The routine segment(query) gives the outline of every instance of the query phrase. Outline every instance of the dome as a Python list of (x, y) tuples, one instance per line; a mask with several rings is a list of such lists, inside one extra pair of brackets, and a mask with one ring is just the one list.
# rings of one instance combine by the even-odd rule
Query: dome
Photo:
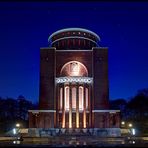
[(62, 29), (55, 32), (49, 36), (48, 40), (49, 44), (51, 47), (55, 47), (58, 51), (58, 49), (63, 50), (70, 49), (74, 50), (75, 49), (91, 49), (93, 47), (97, 47), (98, 45), (98, 41), (100, 41), (100, 37), (95, 33), (89, 30), (80, 28), (69, 28), (65, 29)]

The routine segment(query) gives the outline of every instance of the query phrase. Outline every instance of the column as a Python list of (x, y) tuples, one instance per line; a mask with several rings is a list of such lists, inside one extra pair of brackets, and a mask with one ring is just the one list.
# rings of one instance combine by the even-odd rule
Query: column
[(63, 93), (62, 96), (63, 94), (62, 101), (62, 128), (65, 128), (65, 85), (63, 83), (63, 89), (62, 87), (63, 91)]
[(86, 94), (85, 85), (83, 85), (83, 128), (86, 128)]
[(69, 88), (69, 128), (72, 128), (72, 87), (70, 83)]
[(77, 82), (76, 87), (76, 128), (79, 128), (79, 86)]

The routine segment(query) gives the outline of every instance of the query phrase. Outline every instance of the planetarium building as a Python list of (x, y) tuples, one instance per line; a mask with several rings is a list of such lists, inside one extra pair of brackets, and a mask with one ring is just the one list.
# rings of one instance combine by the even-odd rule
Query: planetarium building
[(48, 39), (49, 47), (44, 47), (40, 49), (40, 83), (39, 92), (40, 90), (39, 99), (39, 110), (29, 110), (29, 129), (40, 129), (40, 132), (44, 130), (49, 131), (56, 132), (56, 134), (70, 132), (80, 132), (89, 133), (93, 135), (102, 135), (101, 131), (105, 132), (105, 135), (111, 135), (120, 136), (120, 110), (109, 110), (109, 99), (108, 64), (108, 48), (99, 46), (100, 37), (95, 33), (89, 30), (80, 28), (68, 28), (57, 31), (50, 35)]

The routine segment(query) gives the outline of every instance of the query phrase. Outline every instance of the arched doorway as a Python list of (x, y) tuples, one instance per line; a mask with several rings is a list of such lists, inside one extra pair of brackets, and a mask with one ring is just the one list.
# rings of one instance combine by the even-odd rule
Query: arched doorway
[(58, 90), (59, 98), (58, 96), (59, 110), (59, 114), (61, 121), (59, 126), (63, 128), (86, 128), (89, 124), (89, 120), (90, 116), (89, 115), (91, 106), (90, 103), (90, 93), (92, 80), (93, 79), (88, 77), (88, 71), (85, 65), (77, 61), (70, 61), (66, 63), (65, 63), (61, 69), (60, 74), (61, 77), (58, 77), (56, 80), (57, 85), (59, 92)]

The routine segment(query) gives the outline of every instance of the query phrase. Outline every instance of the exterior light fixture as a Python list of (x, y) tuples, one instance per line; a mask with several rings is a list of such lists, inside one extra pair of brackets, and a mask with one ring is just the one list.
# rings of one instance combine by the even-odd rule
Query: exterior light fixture
[(123, 121), (120, 123), (123, 125), (125, 125), (125, 122)]
[(17, 122), (16, 127), (20, 127), (20, 124), (18, 123)]
[(136, 133), (134, 128), (131, 129), (132, 135), (133, 135), (137, 134)]
[(16, 141), (13, 141), (13, 144), (16, 144)]
[(16, 133), (16, 129), (14, 127), (13, 132), (14, 136)]
[(134, 126), (130, 123), (127, 125), (130, 127)]

